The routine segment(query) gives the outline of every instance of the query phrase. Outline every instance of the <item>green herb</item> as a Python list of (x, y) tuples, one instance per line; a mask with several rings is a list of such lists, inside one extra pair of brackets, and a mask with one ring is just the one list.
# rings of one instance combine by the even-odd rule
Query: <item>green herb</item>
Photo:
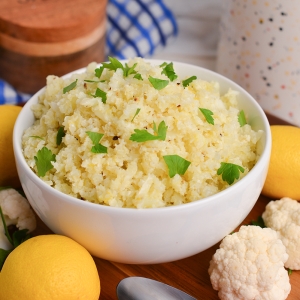
[(217, 171), (217, 174), (220, 175), (222, 174), (222, 179), (228, 183), (230, 186), (234, 181), (235, 179), (239, 179), (240, 173), (240, 172), (244, 173), (244, 168), (238, 165), (230, 163), (221, 162), (221, 166), (220, 167)]
[(53, 154), (51, 150), (50, 150), (46, 147), (44, 147), (37, 152), (37, 156), (34, 156), (38, 172), (38, 176), (40, 177), (44, 177), (47, 171), (48, 171), (53, 168), (53, 166), (51, 162), (56, 160), (56, 158), (55, 154)]
[(247, 125), (247, 123), (244, 111), (242, 110), (241, 110), (238, 115), (238, 122), (240, 123), (240, 127), (244, 126), (246, 123)]
[(2, 186), (1, 188), (0, 186), (0, 191), (12, 188), (11, 186)]
[(169, 171), (169, 177), (172, 178), (177, 174), (182, 175), (184, 175), (186, 171), (191, 163), (183, 158), (177, 155), (167, 155), (163, 156), (164, 160), (168, 167)]
[(44, 140), (42, 137), (38, 136), (30, 136), (30, 137), (39, 139)]
[(56, 138), (56, 144), (59, 145), (62, 143), (62, 139), (65, 135), (64, 128), (62, 127), (61, 126), (58, 130)]
[(140, 111), (142, 109), (138, 108), (137, 108), (135, 113), (132, 119), (131, 118), (131, 123), (133, 121)]
[(64, 94), (70, 91), (76, 87), (78, 79), (77, 79), (69, 85), (63, 88), (63, 94)]
[(251, 225), (258, 226), (262, 228), (265, 228), (266, 227), (263, 219), (262, 216), (260, 216), (256, 219), (258, 220), (253, 220), (251, 221)]
[(292, 271), (289, 267), (287, 270), (289, 276), (292, 274), (293, 270)]
[(178, 77), (174, 70), (173, 66), (173, 62), (172, 62), (168, 64), (166, 63), (165, 63), (160, 66), (164, 68), (163, 69), (161, 73), (161, 74), (165, 74), (170, 80), (170, 81), (174, 81)]
[(157, 129), (155, 121), (154, 123), (153, 121), (153, 129), (156, 135), (154, 135), (145, 130), (134, 129), (134, 131), (135, 133), (130, 136), (130, 140), (138, 142), (143, 142), (153, 140), (165, 140), (168, 126), (167, 127), (164, 121), (161, 121)]
[(95, 69), (95, 76), (98, 78), (100, 78), (103, 72), (104, 68), (104, 66), (100, 66), (100, 67)]
[(132, 74), (136, 74), (137, 72), (134, 70), (137, 65), (137, 63), (136, 63), (131, 67), (128, 66), (126, 62), (125, 64), (125, 67), (123, 67), (123, 73), (124, 77), (127, 77)]
[(187, 79), (182, 81), (182, 85), (185, 87), (186, 87), (193, 81), (197, 79), (197, 77), (196, 76), (192, 76), (188, 78)]
[(141, 75), (142, 74), (137, 73), (132, 77), (139, 80), (143, 80), (143, 79)]
[(101, 98), (102, 102), (105, 104), (107, 99), (107, 95), (106, 92), (105, 92), (102, 90), (98, 88), (97, 88), (95, 93), (94, 95), (90, 94), (95, 98), (97, 98), (97, 97)]
[(117, 59), (109, 56), (108, 58), (110, 62), (108, 63), (102, 63), (103, 68), (107, 68), (106, 69), (117, 71), (116, 70), (119, 68), (123, 70), (124, 70), (124, 68), (121, 62)]
[(164, 80), (156, 78), (151, 77), (153, 76), (148, 76), (150, 77), (148, 78), (150, 82), (155, 89), (160, 90), (166, 87), (169, 83), (169, 81), (168, 80)]
[(205, 118), (208, 123), (214, 125), (214, 118), (212, 117), (213, 113), (211, 110), (203, 108), (199, 108), (200, 112), (201, 111)]
[(96, 81), (92, 80), (83, 80), (86, 82), (90, 83), (94, 83), (105, 82), (105, 80), (100, 80)]
[(90, 139), (91, 139), (94, 146), (91, 148), (91, 152), (96, 153), (107, 153), (107, 147), (99, 143), (101, 139), (104, 135), (105, 134), (94, 132), (88, 131), (86, 132)]
[(30, 238), (30, 236), (27, 229), (17, 230), (12, 234), (10, 234), (7, 226), (5, 220), (2, 210), (0, 205), (0, 214), (3, 225), (5, 235), (12, 246), (13, 248), (9, 250), (0, 249), (0, 272), (7, 257), (13, 250), (15, 248), (25, 241)]

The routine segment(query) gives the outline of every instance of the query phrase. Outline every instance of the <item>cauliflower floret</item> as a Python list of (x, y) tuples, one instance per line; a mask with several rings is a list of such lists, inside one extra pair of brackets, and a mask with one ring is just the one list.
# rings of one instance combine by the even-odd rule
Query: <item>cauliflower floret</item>
[[(5, 189), (0, 191), (0, 206), (2, 210), (5, 220), (7, 226), (11, 225), (15, 225), (20, 230), (24, 229), (28, 229), (30, 233), (32, 231), (36, 228), (36, 219), (34, 214), (26, 198), (23, 197), (19, 192), (14, 189), (10, 188), (11, 189)], [(4, 228), (2, 220), (0, 218), (0, 249), (9, 250), (12, 246), (9, 242), (4, 232)]]
[(248, 300), (281, 300), (286, 299), (291, 289), (288, 273), (284, 266), (284, 264), (288, 258), (285, 247), (281, 241), (277, 236), (276, 232), (269, 228), (263, 228), (256, 226), (241, 226), (239, 231), (231, 235), (226, 236), (222, 241), (219, 248), (213, 256), (208, 270), (213, 288), (218, 291), (219, 298), (227, 300), (239, 299)]
[(285, 197), (281, 199), (276, 201), (272, 201), (268, 203), (262, 216), (266, 226), (275, 230), (285, 246), (287, 250), (289, 257), (285, 263), (285, 267), (294, 270), (300, 270), (300, 203), (288, 197)]

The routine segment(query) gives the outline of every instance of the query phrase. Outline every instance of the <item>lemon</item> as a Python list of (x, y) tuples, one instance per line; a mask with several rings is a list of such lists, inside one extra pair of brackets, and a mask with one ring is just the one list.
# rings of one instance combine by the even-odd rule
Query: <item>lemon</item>
[(11, 186), (16, 188), (21, 186), (20, 184), (17, 172), (16, 167), (13, 150), (13, 141), (12, 143), (14, 125), (17, 117), (22, 108), (20, 106), (10, 105), (0, 105), (0, 158), (0, 186)]
[(67, 237), (60, 235), (51, 234), (37, 236), (29, 239), (13, 250), (7, 258), (0, 273), (0, 300), (49, 300), (53, 299), (58, 300), (98, 300), (100, 295), (100, 281), (97, 269), (94, 260), (87, 250), (75, 241)]
[(275, 199), (280, 199), (283, 197), (289, 197), (296, 200), (300, 200), (300, 128), (286, 125), (271, 125), (272, 141), (272, 146), (270, 162), (266, 180), (262, 192), (263, 195)]

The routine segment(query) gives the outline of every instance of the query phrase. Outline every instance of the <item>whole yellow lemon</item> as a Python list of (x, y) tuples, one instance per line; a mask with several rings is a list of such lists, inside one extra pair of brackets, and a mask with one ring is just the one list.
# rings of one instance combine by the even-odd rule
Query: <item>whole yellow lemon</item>
[(97, 269), (94, 260), (87, 250), (75, 241), (62, 235), (51, 234), (37, 236), (29, 239), (13, 250), (7, 258), (0, 273), (0, 300), (51, 300), (98, 300), (100, 295), (100, 281)]
[(13, 150), (13, 140), (12, 142), (13, 134), (13, 130), (16, 119), (18, 115), (22, 108), (20, 106), (10, 105), (0, 105), (0, 158), (0, 186), (11, 186), (16, 188), (21, 186), (20, 184), (16, 168), (15, 160)]
[(272, 146), (270, 162), (266, 180), (262, 192), (262, 194), (273, 199), (280, 199), (283, 197), (289, 197), (296, 200), (300, 200), (300, 128), (286, 125), (271, 125), (272, 141)]

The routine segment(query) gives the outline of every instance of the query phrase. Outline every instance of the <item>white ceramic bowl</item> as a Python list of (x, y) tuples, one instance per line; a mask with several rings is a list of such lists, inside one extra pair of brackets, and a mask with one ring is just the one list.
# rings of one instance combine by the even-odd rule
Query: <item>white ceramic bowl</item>
[[(233, 82), (216, 73), (196, 66), (174, 62), (174, 67), (179, 77), (195, 75), (202, 79), (218, 81), (221, 87), (221, 92), (226, 92), (229, 87), (240, 92), (239, 101), (239, 107), (248, 113), (248, 123), (256, 130), (261, 129), (265, 132), (260, 144), (261, 154), (258, 162), (245, 177), (225, 190), (217, 194), (195, 202), (179, 206), (141, 210), (135, 209), (108, 207), (79, 200), (60, 192), (49, 186), (38, 177), (28, 166), (23, 156), (21, 146), (21, 138), (24, 130), (33, 124), (34, 117), (30, 107), (36, 102), (43, 89), (34, 95), (23, 108), (19, 115), (15, 124), (13, 139), (14, 150), (18, 173), (25, 193), (31, 205), (40, 218), (53, 232), (71, 237), (85, 247), (92, 255), (109, 260), (124, 263), (147, 264), (168, 262), (188, 257), (205, 250), (218, 242), (226, 235), (235, 229), (244, 219), (257, 201), (265, 180), (271, 151), (271, 135), (268, 121), (263, 111), (254, 99), (244, 90)], [(153, 60), (153, 64), (161, 64), (162, 61)], [(83, 72), (82, 69), (75, 72)]]

